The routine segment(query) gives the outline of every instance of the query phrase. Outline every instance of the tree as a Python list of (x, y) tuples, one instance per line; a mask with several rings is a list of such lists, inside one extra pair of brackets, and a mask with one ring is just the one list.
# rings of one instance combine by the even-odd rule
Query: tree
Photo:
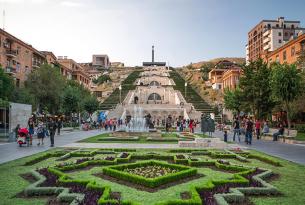
[(29, 91), (35, 98), (35, 102), (39, 111), (42, 111), (42, 107), (44, 107), (53, 114), (57, 113), (60, 107), (61, 99), (61, 95), (65, 85), (65, 80), (61, 74), (58, 67), (53, 67), (47, 64), (43, 64), (40, 68), (35, 70), (29, 74), (28, 78), (25, 82), (25, 86)]
[(99, 107), (99, 103), (97, 99), (95, 98), (97, 97), (91, 96), (87, 98), (83, 101), (84, 110), (88, 112), (91, 120), (91, 117), (94, 111), (95, 113), (96, 109), (97, 111)]
[(92, 81), (96, 84), (103, 84), (105, 82), (111, 82), (111, 79), (109, 75), (102, 75), (100, 76), (96, 79)]
[(81, 94), (80, 90), (76, 87), (71, 86), (67, 86), (64, 91), (63, 95), (62, 104), (62, 111), (63, 109), (64, 113), (69, 114), (79, 112), (81, 109)]
[(8, 100), (14, 88), (14, 82), (12, 77), (6, 73), (4, 71), (0, 65), (0, 99), (2, 99), (4, 101)]
[(235, 90), (232, 90), (226, 89), (224, 93), (224, 100), (225, 108), (236, 112), (239, 114), (241, 110), (242, 102), (242, 92), (238, 86)]
[(10, 97), (10, 101), (18, 103), (29, 104), (31, 104), (33, 106), (35, 105), (33, 93), (32, 95), (29, 91), (29, 90), (24, 87), (20, 87), (22, 88), (15, 88)]
[(288, 129), (288, 133), (291, 126), (291, 103), (297, 99), (300, 94), (301, 94), (304, 87), (303, 84), (303, 79), (300, 72), (297, 69), (296, 65), (280, 64), (277, 63), (272, 65), (272, 85), (273, 95), (280, 101), (284, 104), (285, 109), (287, 113)]
[(303, 51), (301, 51), (300, 55), (298, 57), (297, 62), (296, 64), (298, 68), (304, 72), (305, 72), (305, 50)]
[(251, 63), (243, 66), (243, 76), (241, 76), (239, 85), (242, 91), (242, 107), (244, 111), (252, 111), (256, 118), (261, 119), (266, 117), (270, 114), (272, 110), (275, 105), (275, 102), (272, 96), (271, 81), (271, 70), (266, 63), (265, 63), (260, 59)]

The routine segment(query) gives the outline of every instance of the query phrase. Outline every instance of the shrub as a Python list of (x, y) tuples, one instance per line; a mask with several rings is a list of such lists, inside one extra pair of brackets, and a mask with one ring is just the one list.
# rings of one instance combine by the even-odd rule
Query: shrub
[[(103, 168), (103, 173), (107, 175), (131, 182), (149, 187), (153, 188), (166, 183), (174, 181), (197, 174), (197, 170), (183, 166), (170, 164), (158, 161), (145, 161), (147, 162), (132, 163), (134, 164), (119, 165), (108, 167)], [(151, 165), (158, 165), (179, 170), (179, 172), (167, 174), (167, 175), (162, 176), (154, 178), (147, 178), (137, 175), (122, 171), (123, 170), (127, 168), (131, 168), (130, 169), (143, 166), (148, 166)]]

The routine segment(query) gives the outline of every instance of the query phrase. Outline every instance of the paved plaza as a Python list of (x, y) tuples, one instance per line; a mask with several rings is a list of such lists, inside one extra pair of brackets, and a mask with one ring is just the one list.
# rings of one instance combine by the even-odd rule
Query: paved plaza
[[(93, 130), (89, 131), (78, 131), (69, 133), (65, 133), (59, 136), (55, 136), (55, 147), (67, 147), (90, 148), (134, 148), (159, 149), (178, 148), (178, 144), (148, 144), (126, 143), (77, 143), (77, 141), (97, 135), (105, 132), (106, 131)], [(305, 165), (305, 146), (303, 145), (298, 145), (286, 144), (278, 142), (259, 140), (254, 139), (252, 146), (248, 146), (244, 143), (244, 139), (242, 136), (242, 142), (235, 144), (230, 144), (231, 147), (240, 146), (244, 148), (253, 149), (259, 151), (288, 160), (294, 162)], [(3, 163), (20, 158), (28, 156), (51, 149), (50, 144), (49, 138), (45, 138), (45, 146), (38, 146), (35, 138), (31, 147), (20, 147), (15, 143), (8, 143), (0, 145), (0, 163)], [(214, 135), (216, 137), (222, 138), (223, 133), (217, 130)], [(232, 133), (229, 133), (229, 141), (232, 140)]]

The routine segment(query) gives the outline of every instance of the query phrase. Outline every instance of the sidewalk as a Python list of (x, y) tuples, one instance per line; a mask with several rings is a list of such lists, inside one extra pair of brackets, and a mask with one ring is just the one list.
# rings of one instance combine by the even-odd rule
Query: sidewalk
[[(294, 162), (305, 165), (305, 145), (291, 144), (287, 144), (279, 142), (270, 141), (262, 140), (257, 140), (255, 136), (254, 138), (253, 136), (252, 145), (248, 145), (244, 142), (245, 140), (244, 136), (242, 134), (241, 138), (241, 142), (239, 144), (236, 140), (236, 144), (244, 146), (248, 148), (249, 149), (251, 149), (263, 152), (267, 154), (271, 155), (288, 160)], [(223, 139), (223, 132), (219, 131), (215, 131), (214, 135), (212, 136), (217, 137)], [(228, 132), (228, 141), (231, 142), (233, 141), (233, 134), (232, 132)]]
[[(29, 147), (24, 146), (20, 148), (16, 142), (1, 144), (0, 145), (0, 164), (13, 160), (24, 157), (28, 156), (41, 152), (51, 149), (50, 144), (50, 138), (48, 137), (43, 141), (45, 141), (43, 146), (37, 146), (37, 138), (33, 139), (33, 145)], [(61, 135), (55, 135), (55, 147), (62, 146), (70, 143), (75, 142), (88, 137), (103, 133), (105, 131), (92, 130), (90, 131), (82, 131), (68, 132), (64, 133)]]

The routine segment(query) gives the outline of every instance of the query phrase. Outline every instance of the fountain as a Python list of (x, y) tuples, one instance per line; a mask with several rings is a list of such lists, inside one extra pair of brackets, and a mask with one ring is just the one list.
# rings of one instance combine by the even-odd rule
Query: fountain
[(128, 123), (127, 128), (126, 126), (126, 131), (129, 132), (148, 132), (148, 127), (146, 122), (146, 118), (143, 115), (143, 108), (137, 105), (134, 105), (133, 115)]

